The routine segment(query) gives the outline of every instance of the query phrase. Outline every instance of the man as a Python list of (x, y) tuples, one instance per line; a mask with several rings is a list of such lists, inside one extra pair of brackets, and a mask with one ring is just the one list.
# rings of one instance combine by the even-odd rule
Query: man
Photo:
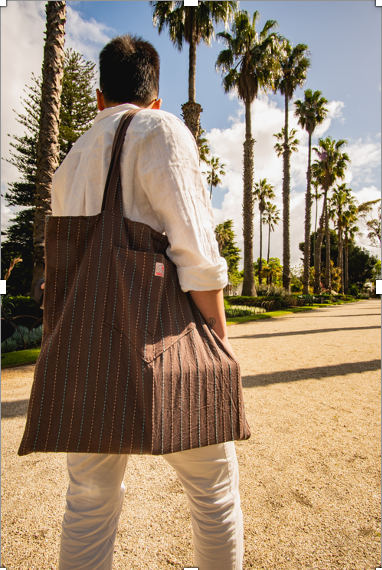
[[(181, 289), (189, 292), (204, 317), (231, 352), (227, 336), (222, 289), (227, 284), (227, 268), (225, 260), (220, 257), (213, 229), (213, 215), (209, 199), (201, 178), (197, 148), (191, 133), (177, 117), (160, 110), (159, 87), (159, 57), (152, 45), (138, 38), (126, 35), (112, 40), (100, 53), (100, 92), (97, 88), (98, 114), (92, 127), (76, 143), (54, 176), (52, 188), (52, 212), (54, 216), (90, 216), (100, 213), (115, 131), (123, 114), (130, 109), (142, 109), (133, 119), (127, 131), (121, 158), (121, 177), (124, 217), (144, 223), (167, 235), (170, 243), (166, 254), (176, 264)], [(243, 554), (243, 525), (238, 486), (238, 465), (233, 441), (171, 454), (163, 456), (175, 470), (187, 496), (192, 518), (194, 545), (194, 565), (201, 570), (241, 570)], [(111, 570), (115, 537), (124, 496), (123, 478), (129, 455), (82, 454), (68, 453), (67, 460), (70, 481), (67, 493), (67, 502), (62, 527), (59, 570)]]

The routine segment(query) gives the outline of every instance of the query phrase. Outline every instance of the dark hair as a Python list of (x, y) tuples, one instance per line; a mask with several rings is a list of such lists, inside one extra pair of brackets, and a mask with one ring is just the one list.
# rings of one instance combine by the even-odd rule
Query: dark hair
[(101, 51), (99, 56), (100, 72), (100, 84), (101, 90), (107, 103), (136, 103), (144, 107), (149, 105), (152, 101), (158, 97), (159, 89), (159, 55), (153, 46), (142, 38), (126, 34), (112, 39)]

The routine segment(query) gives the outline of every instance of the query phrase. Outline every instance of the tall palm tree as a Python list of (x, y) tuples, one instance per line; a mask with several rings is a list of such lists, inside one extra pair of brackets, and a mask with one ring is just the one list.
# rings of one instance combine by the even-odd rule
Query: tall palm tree
[(283, 165), (283, 188), (282, 192), (283, 196), (283, 286), (290, 293), (290, 283), (291, 279), (290, 270), (290, 163), (291, 149), (289, 146), (289, 101), (297, 87), (301, 87), (305, 83), (307, 71), (310, 65), (308, 46), (304, 44), (298, 44), (293, 48), (288, 40), (283, 40), (283, 50), (281, 60), (281, 68), (282, 72), (275, 83), (274, 90), (279, 91), (285, 98), (285, 115)]
[(348, 257), (348, 251), (349, 243), (353, 241), (355, 237), (359, 232), (359, 228), (356, 224), (358, 217), (358, 208), (354, 205), (350, 205), (347, 210), (344, 211), (343, 221), (344, 237), (344, 288), (345, 294), (348, 294), (349, 282)]
[(214, 35), (214, 24), (222, 22), (226, 24), (230, 21), (237, 9), (237, 2), (231, 1), (200, 1), (197, 6), (185, 6), (183, 1), (151, 1), (150, 3), (153, 7), (153, 24), (158, 27), (159, 35), (167, 26), (172, 43), (181, 51), (183, 47), (183, 41), (189, 44), (189, 67), (188, 90), (188, 102), (182, 105), (183, 116), (185, 123), (194, 136), (199, 147), (200, 127), (200, 115), (203, 110), (200, 104), (196, 103), (195, 94), (196, 72), (196, 50), (201, 41), (209, 45)]
[(41, 110), (40, 126), (37, 153), (36, 190), (36, 205), (33, 235), (34, 251), (33, 258), (34, 264), (31, 288), (31, 294), (33, 294), (36, 281), (44, 276), (45, 265), (44, 246), (45, 216), (51, 212), (51, 188), (53, 175), (59, 164), (59, 120), (64, 62), (64, 50), (66, 11), (66, 1), (48, 1), (46, 5), (46, 34), (44, 50)]
[(260, 221), (260, 253), (258, 273), (259, 284), (263, 283), (262, 282), (262, 237), (263, 215), (264, 211), (266, 207), (266, 201), (267, 199), (271, 200), (275, 198), (274, 188), (275, 187), (268, 183), (266, 179), (261, 179), (259, 182), (254, 184), (254, 189), (253, 193), (255, 200), (259, 201)]
[(315, 188), (313, 196), (313, 198), (315, 201), (315, 229), (313, 243), (313, 257), (315, 260), (315, 246), (317, 231), (317, 224), (318, 204), (318, 200), (323, 196), (323, 192), (319, 192), (318, 188), (319, 188), (320, 184), (319, 181), (318, 181), (313, 178), (312, 177), (311, 183), (314, 187)]
[(209, 168), (207, 172), (203, 172), (203, 174), (207, 174), (207, 182), (210, 187), (210, 199), (212, 199), (212, 188), (218, 186), (221, 182), (219, 176), (223, 176), (226, 174), (224, 170), (225, 164), (221, 163), (219, 157), (211, 157), (211, 159), (206, 161), (210, 168)]
[(267, 200), (264, 212), (263, 220), (263, 224), (268, 226), (268, 241), (267, 262), (267, 266), (269, 266), (270, 254), (270, 242), (271, 232), (275, 232), (275, 225), (277, 225), (280, 220), (280, 210), (278, 210), (276, 204), (272, 204), (269, 200), (268, 202)]
[(351, 193), (351, 189), (347, 188), (346, 183), (344, 183), (333, 189), (332, 196), (330, 200), (328, 217), (332, 219), (336, 224), (338, 236), (338, 255), (337, 266), (340, 271), (340, 279), (341, 293), (344, 294), (344, 287), (343, 254), (343, 235), (344, 213), (344, 208), (354, 206), (356, 201), (354, 197)]
[(254, 13), (252, 20), (246, 11), (241, 11), (235, 15), (232, 27), (232, 33), (222, 32), (216, 35), (223, 39), (227, 48), (219, 53), (216, 63), (216, 67), (223, 75), (223, 83), (224, 91), (228, 92), (236, 88), (239, 97), (245, 104), (246, 137), (244, 144), (244, 186), (243, 211), (244, 263), (243, 296), (256, 296), (253, 267), (253, 224), (254, 208), (253, 185), (253, 148), (255, 141), (252, 137), (251, 112), (251, 104), (258, 95), (260, 90), (266, 91), (273, 88), (279, 69), (279, 61), (277, 55), (280, 49), (277, 35), (273, 31), (278, 24), (273, 20), (268, 20), (260, 34), (255, 29), (260, 16), (258, 12)]
[(324, 106), (329, 102), (323, 97), (321, 97), (321, 91), (315, 91), (314, 94), (310, 88), (305, 91), (305, 101), (300, 100), (294, 101), (295, 109), (295, 115), (298, 119), (298, 124), (307, 131), (309, 136), (308, 149), (307, 189), (306, 195), (305, 218), (305, 234), (304, 257), (303, 294), (309, 294), (310, 258), (310, 242), (311, 220), (311, 207), (312, 203), (311, 190), (311, 153), (312, 135), (317, 125), (322, 123), (328, 113), (328, 109)]
[[(278, 157), (284, 154), (285, 136), (285, 127), (282, 127), (281, 132), (273, 135), (275, 137), (276, 137), (278, 142), (274, 146), (274, 148)], [(297, 145), (301, 142), (297, 138), (293, 138), (298, 131), (295, 129), (291, 129), (289, 134), (288, 141), (288, 146), (290, 153), (298, 151)]]
[(334, 141), (330, 136), (325, 139), (319, 139), (318, 146), (313, 148), (319, 158), (314, 161), (312, 168), (313, 175), (324, 191), (324, 200), (317, 238), (315, 256), (315, 277), (314, 292), (319, 294), (321, 287), (321, 250), (325, 223), (326, 237), (326, 288), (331, 289), (330, 264), (330, 234), (327, 201), (328, 193), (337, 178), (344, 179), (347, 164), (350, 160), (347, 154), (342, 151), (343, 146), (347, 144), (347, 140)]

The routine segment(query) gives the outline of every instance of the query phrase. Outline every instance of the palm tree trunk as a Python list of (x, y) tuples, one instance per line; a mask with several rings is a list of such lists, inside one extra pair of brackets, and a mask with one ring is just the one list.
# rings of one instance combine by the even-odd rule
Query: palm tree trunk
[(305, 219), (305, 233), (304, 256), (304, 265), (303, 288), (303, 294), (308, 295), (309, 293), (310, 260), (310, 239), (311, 217), (311, 202), (312, 204), (311, 195), (311, 133), (309, 133), (308, 167), (307, 174), (307, 191), (306, 196)]
[(290, 293), (290, 283), (291, 279), (290, 272), (290, 155), (288, 135), (288, 123), (289, 101), (288, 95), (286, 91), (285, 98), (285, 137), (283, 157), (283, 188), (282, 192), (283, 196), (283, 286), (288, 293)]
[[(192, 32), (190, 37), (189, 56), (189, 67), (188, 90), (188, 102), (181, 106), (183, 119), (187, 127), (189, 128), (193, 135), (197, 144), (198, 148), (200, 148), (200, 135), (201, 131), (200, 124), (200, 115), (203, 110), (200, 104), (196, 103), (195, 96), (196, 98), (196, 54), (197, 46), (194, 32)], [(194, 16), (194, 8), (190, 6), (192, 21)]]
[(345, 233), (345, 237), (344, 266), (344, 289), (346, 296), (348, 293), (349, 278), (348, 273), (348, 238), (346, 234)]
[(315, 230), (313, 242), (313, 250), (314, 266), (315, 264), (315, 245), (317, 233), (317, 221), (318, 203), (317, 190), (316, 188), (315, 201)]
[(327, 190), (325, 190), (324, 199), (323, 209), (321, 214), (317, 236), (315, 251), (315, 272), (314, 293), (318, 295), (321, 291), (321, 251), (323, 239), (324, 229), (324, 224), (326, 207), (327, 195)]
[(268, 241), (268, 245), (267, 260), (267, 264), (269, 264), (270, 254), (270, 244), (271, 230), (271, 226), (269, 223), (269, 228)]
[(258, 276), (259, 280), (259, 284), (263, 283), (262, 282), (262, 237), (263, 233), (262, 230), (262, 212), (260, 209), (260, 250), (259, 269)]
[[(340, 291), (343, 295), (344, 293), (344, 283), (343, 262), (343, 247), (342, 232), (342, 228), (339, 220), (338, 222), (338, 267), (340, 271)], [(339, 217), (341, 216), (341, 212), (340, 211)]]
[(59, 164), (59, 118), (61, 99), (64, 55), (65, 26), (66, 18), (66, 1), (49, 1), (46, 5), (46, 36), (44, 49), (41, 112), (37, 153), (36, 190), (35, 213), (33, 237), (34, 249), (33, 258), (34, 264), (31, 288), (31, 294), (33, 295), (36, 281), (44, 276), (45, 266), (44, 239), (45, 227), (45, 218), (51, 211), (51, 188), (53, 175)]
[(255, 140), (252, 138), (251, 127), (251, 114), (250, 101), (245, 101), (246, 117), (246, 139), (244, 143), (244, 180), (243, 213), (243, 228), (244, 250), (244, 272), (242, 296), (257, 296), (254, 279), (253, 262), (253, 226), (254, 208), (253, 185), (253, 148)]
[(326, 246), (326, 272), (325, 285), (330, 293), (331, 287), (331, 274), (330, 251), (330, 237), (329, 218), (328, 205), (326, 202), (325, 221)]
[(196, 86), (196, 47), (197, 49), (194, 32), (192, 33), (190, 38), (189, 57), (189, 68), (188, 91), (188, 102), (196, 103), (195, 95), (196, 96), (195, 84)]

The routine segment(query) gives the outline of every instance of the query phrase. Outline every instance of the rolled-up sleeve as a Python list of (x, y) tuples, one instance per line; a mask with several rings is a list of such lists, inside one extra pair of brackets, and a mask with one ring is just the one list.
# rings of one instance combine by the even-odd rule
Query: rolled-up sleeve
[(196, 290), (215, 290), (224, 288), (227, 283), (227, 262), (220, 256), (214, 232), (214, 222), (211, 204), (202, 180), (197, 149), (193, 136), (185, 125), (178, 118), (163, 114), (156, 124), (148, 130), (142, 140), (142, 145), (138, 154), (136, 173), (141, 190), (146, 193), (151, 206), (162, 223), (170, 244), (166, 254), (177, 267), (180, 285), (183, 291)]

